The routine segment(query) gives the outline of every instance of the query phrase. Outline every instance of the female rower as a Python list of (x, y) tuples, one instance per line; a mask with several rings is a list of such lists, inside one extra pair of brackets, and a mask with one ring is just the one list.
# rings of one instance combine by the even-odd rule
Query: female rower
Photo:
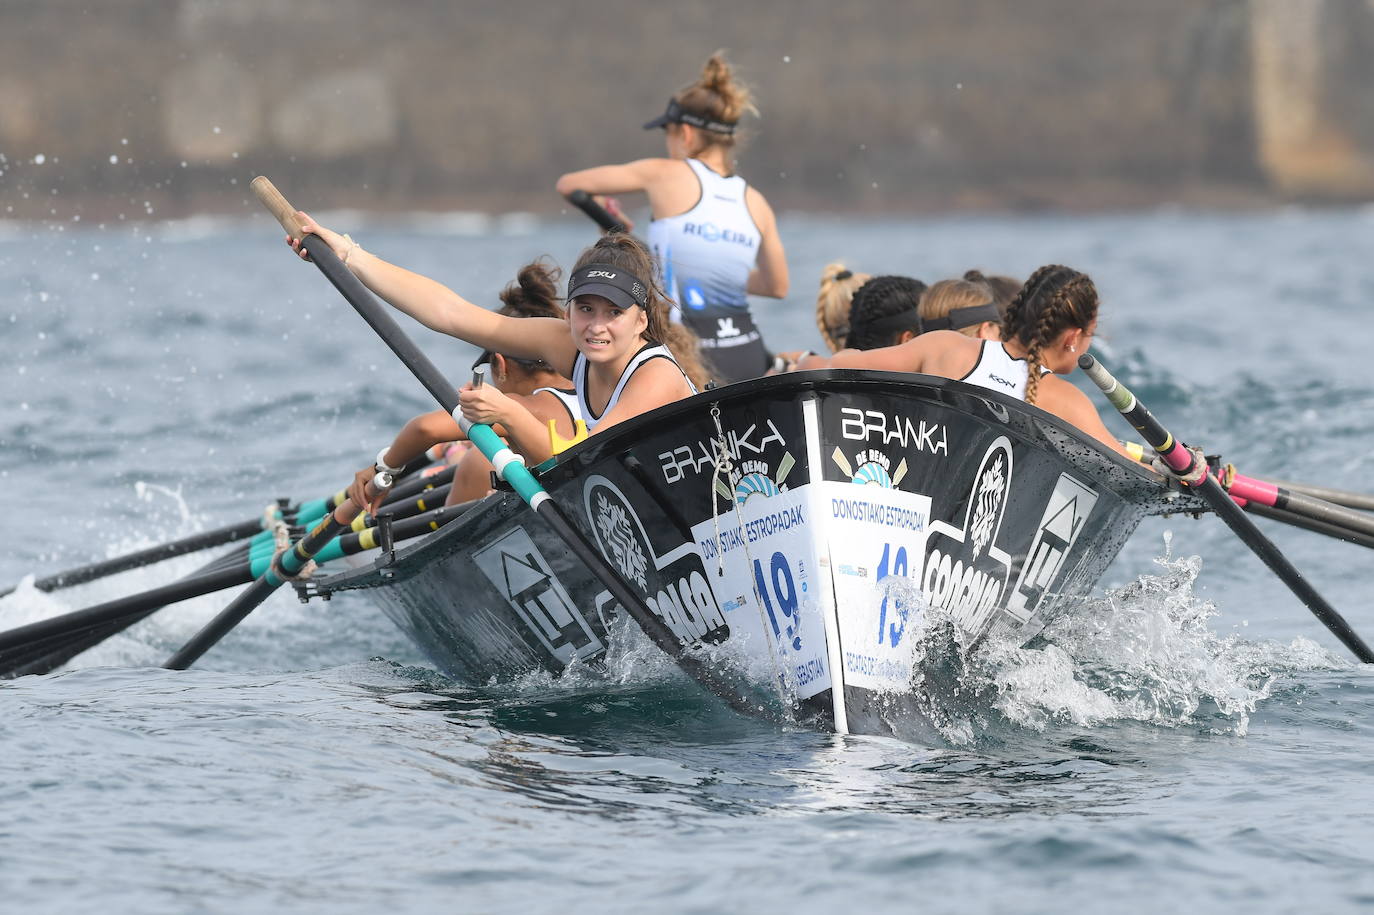
[(849, 350), (833, 355), (827, 364), (832, 367), (917, 372), (960, 380), (1016, 397), (1056, 415), (1120, 454), (1130, 456), (1105, 426), (1090, 400), (1075, 386), (1052, 373), (1067, 374), (1076, 367), (1078, 354), (1086, 351), (1096, 330), (1099, 301), (1095, 286), (1087, 275), (1060, 265), (1047, 265), (1035, 271), (1014, 299), (1001, 326), (1002, 342), (980, 340), (949, 330), (928, 331), (898, 345), (865, 351)]
[[(927, 289), (926, 284), (914, 278), (896, 275), (883, 275), (869, 278), (854, 292), (848, 314), (849, 326), (847, 330), (844, 349), (867, 350), (904, 343), (921, 332), (920, 304)], [(784, 354), (786, 364), (777, 368), (807, 369), (823, 367), (830, 364), (828, 358), (807, 352), (798, 354)]]
[[(444, 332), (491, 351), (529, 360), (541, 360), (560, 375), (573, 379), (579, 412), (591, 434), (696, 392), (695, 379), (704, 375), (689, 332), (668, 322), (668, 305), (652, 278), (653, 260), (642, 243), (624, 234), (604, 236), (581, 254), (569, 276), (566, 318), (540, 317), (518, 318), (492, 312), (470, 302), (440, 283), (392, 264), (364, 250), (359, 244), (319, 225), (301, 212), (302, 234), (319, 234), (354, 275), (382, 299), (434, 330)], [(460, 395), (464, 415), (473, 422), (501, 422), (513, 446), (532, 464), (544, 461), (554, 453), (546, 427), (530, 411), (488, 384), (476, 389), (467, 384)], [(298, 238), (287, 240), (305, 258)]]
[[(576, 436), (577, 400), (570, 381), (541, 359), (520, 358), (487, 350), (473, 364), (473, 368), (486, 364), (489, 381), (500, 391), (513, 399), (567, 441)], [(436, 444), (466, 440), (466, 436), (452, 416), (441, 409), (414, 417), (403, 428), (390, 445), (377, 455), (376, 463), (358, 471), (348, 493), (355, 505), (365, 505), (372, 512), (385, 497), (385, 491), (369, 500), (366, 487), (380, 469), (398, 470)], [(539, 317), (563, 319), (558, 292), (559, 268), (538, 260), (522, 268), (514, 281), (499, 294), (503, 304), (496, 314), (519, 318)], [(475, 448), (467, 448), (456, 461), (452, 485), (445, 504), (452, 505), (484, 496), (489, 492), (492, 464)]]
[(761, 376), (772, 361), (749, 310), (747, 294), (781, 298), (789, 291), (788, 270), (773, 211), (763, 196), (734, 173), (735, 132), (742, 114), (755, 110), (748, 90), (737, 82), (719, 51), (706, 62), (700, 79), (671, 97), (665, 113), (644, 125), (646, 129), (664, 127), (668, 157), (642, 159), (624, 164), (595, 167), (562, 175), (555, 188), (565, 196), (579, 189), (594, 194), (647, 193), (652, 215), (647, 238), (661, 269), (662, 286), (681, 311), (673, 315), (698, 333), (705, 354), (722, 383)]
[(836, 262), (826, 265), (822, 274), (817, 301), (816, 322), (821, 336), (831, 353), (836, 352), (846, 347), (850, 328), (850, 314), (854, 294), (872, 277), (865, 273), (855, 273), (842, 263)]
[(903, 343), (920, 333), (919, 303), (927, 288), (924, 282), (907, 276), (881, 275), (870, 278), (854, 294), (850, 314), (850, 329), (846, 345), (847, 349), (866, 350)]

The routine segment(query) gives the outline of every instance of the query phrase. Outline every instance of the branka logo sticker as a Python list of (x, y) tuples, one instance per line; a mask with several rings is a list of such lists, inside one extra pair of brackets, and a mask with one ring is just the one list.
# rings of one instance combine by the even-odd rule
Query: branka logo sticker
[[(669, 484), (679, 482), (687, 476), (711, 471), (714, 466), (718, 446), (714, 438), (679, 447), (658, 455), (665, 480)], [(763, 428), (751, 423), (742, 434), (732, 429), (725, 430), (727, 451), (733, 462), (739, 464), (743, 458), (762, 455), (770, 444), (787, 445), (772, 420), (766, 420)], [(784, 459), (790, 464), (795, 463), (789, 456)]]
[(527, 533), (518, 527), (471, 555), (473, 561), (549, 652), (565, 664), (576, 658), (586, 658), (600, 653), (605, 647), (581, 615), (569, 595)]
[(1097, 501), (1098, 494), (1066, 473), (1061, 473), (1044, 511), (1015, 587), (1007, 602), (1007, 610), (1022, 622), (1027, 621), (1040, 604), (1057, 575)]
[[(584, 507), (591, 522), (599, 550), (622, 574), (628, 583), (644, 594), (648, 605), (684, 643), (695, 640), (720, 641), (729, 636), (729, 629), (705, 575), (705, 567), (696, 543), (687, 542), (661, 556), (655, 554), (642, 523), (624, 494), (606, 477), (592, 474), (584, 483)], [(598, 609), (611, 598), (606, 595), (597, 599)]]
[(975, 633), (999, 603), (1009, 577), (1010, 556), (995, 544), (1005, 510), (1012, 472), (1012, 453), (1009, 439), (1003, 436), (996, 439), (985, 453), (971, 489), (962, 530), (940, 520), (930, 523), (920, 586), (929, 606), (949, 610), (965, 630)]
[(770, 474), (767, 462), (752, 460), (743, 461), (731, 471), (730, 478), (733, 485), (733, 493), (721, 479), (716, 481), (716, 492), (727, 500), (733, 498), (739, 505), (743, 505), (755, 496), (771, 497), (789, 489), (785, 481), (795, 463), (790, 453), (785, 453), (779, 464), (776, 474)]
[(911, 447), (920, 452), (948, 455), (947, 432), (944, 424), (919, 420), (915, 422), (906, 417), (891, 417), (879, 411), (842, 407), (840, 433), (845, 439), (871, 441), (875, 438), (884, 445), (898, 444), (904, 448)]
[(874, 449), (861, 450), (857, 452), (853, 466), (837, 445), (831, 456), (834, 462), (855, 484), (866, 485), (875, 485), (885, 488), (896, 488), (909, 469), (904, 457), (894, 472), (889, 473), (891, 461), (887, 455)]

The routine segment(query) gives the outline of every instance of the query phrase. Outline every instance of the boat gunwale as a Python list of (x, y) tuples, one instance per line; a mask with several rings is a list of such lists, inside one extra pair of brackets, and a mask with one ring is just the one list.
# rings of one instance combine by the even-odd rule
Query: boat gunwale
[[(675, 425), (684, 415), (695, 415), (704, 408), (752, 399), (785, 388), (797, 393), (877, 387), (925, 392), (924, 400), (953, 408), (950, 396), (996, 402), (1009, 410), (1023, 413), (1036, 426), (1048, 428), (1094, 450), (1096, 457), (1107, 459), (1107, 465), (1134, 477), (1141, 490), (1156, 486), (1160, 504), (1151, 512), (1147, 500), (1102, 481), (1100, 472), (1093, 474), (1096, 484), (1110, 487), (1123, 501), (1136, 505), (1142, 515), (1207, 510), (1177, 482), (1111, 450), (1050, 412), (1014, 397), (953, 379), (923, 374), (855, 369), (817, 369), (756, 378), (704, 391), (616, 425), (613, 431), (589, 438), (560, 454), (555, 462), (536, 471), (545, 488), (553, 491), (608, 455)], [(524, 508), (523, 502), (510, 490), (500, 489), (440, 529), (396, 550), (395, 557), (333, 574), (316, 575), (315, 586), (321, 594), (385, 586), (428, 564), (426, 560), (413, 560), (417, 553), (432, 551), (498, 510), (512, 515)], [(1038, 447), (1053, 448), (1050, 442), (1039, 442)], [(1066, 463), (1078, 464), (1060, 453)]]

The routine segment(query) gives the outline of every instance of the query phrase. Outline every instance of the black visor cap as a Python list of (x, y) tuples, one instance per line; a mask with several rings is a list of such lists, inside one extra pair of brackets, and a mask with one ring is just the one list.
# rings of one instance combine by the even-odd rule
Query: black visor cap
[(637, 277), (628, 271), (608, 264), (593, 263), (575, 271), (569, 279), (567, 298), (569, 303), (581, 295), (596, 295), (606, 298), (618, 307), (626, 309), (636, 306), (647, 309), (648, 299), (648, 287)]
[(736, 123), (719, 121), (686, 111), (682, 107), (675, 98), (669, 100), (664, 113), (643, 125), (644, 129), (666, 128), (670, 124), (687, 124), (716, 133), (728, 136), (735, 134)]

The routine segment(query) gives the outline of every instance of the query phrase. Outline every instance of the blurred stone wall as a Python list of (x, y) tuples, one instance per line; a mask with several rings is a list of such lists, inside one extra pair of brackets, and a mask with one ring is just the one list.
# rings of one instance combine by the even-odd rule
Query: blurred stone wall
[(637, 0), (468, 2), (317, 0), (0, 0), (0, 217), (66, 218), (76, 212), (181, 215), (249, 206), (245, 184), (256, 173), (267, 173), (295, 199), (380, 208), (556, 209), (552, 183), (563, 170), (662, 153), (661, 136), (638, 129), (721, 46), (757, 93), (762, 118), (751, 120), (740, 169), (781, 207), (871, 211), (941, 208), (1099, 207), (1173, 200), (1206, 203), (1286, 197), (1363, 198), (1374, 194), (1374, 0), (898, 0), (648, 3)]

